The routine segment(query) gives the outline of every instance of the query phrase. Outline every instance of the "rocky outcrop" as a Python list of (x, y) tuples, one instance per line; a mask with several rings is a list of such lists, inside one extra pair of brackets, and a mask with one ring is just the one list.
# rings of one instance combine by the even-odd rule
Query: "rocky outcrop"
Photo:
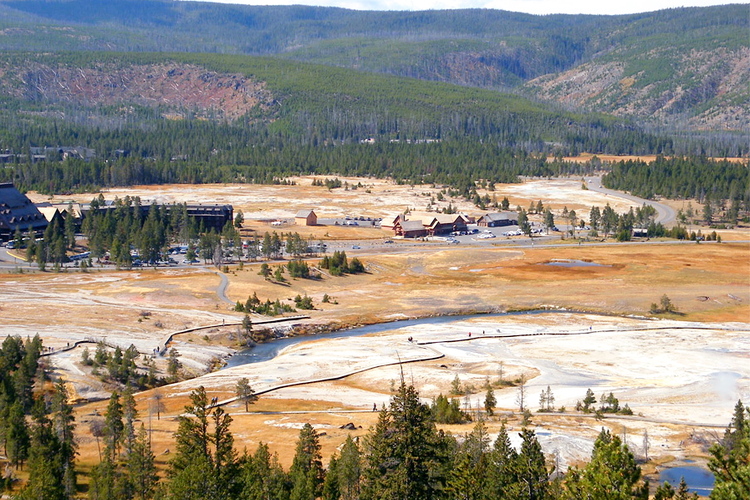
[(624, 55), (610, 54), (561, 73), (543, 76), (525, 84), (524, 91), (546, 100), (556, 101), (570, 107), (650, 120), (658, 124), (680, 123), (694, 130), (749, 130), (750, 123), (750, 47), (731, 49), (724, 47), (680, 53), (666, 46), (637, 59), (629, 59)]
[(36, 62), (30, 62), (22, 66), (0, 68), (0, 90), (4, 94), (34, 102), (65, 103), (87, 107), (110, 106), (141, 106), (160, 109), (165, 117), (179, 118), (189, 113), (206, 118), (234, 120), (256, 107), (267, 107), (273, 105), (273, 97), (262, 82), (258, 82), (239, 74), (221, 74), (195, 65), (172, 63), (136, 65), (98, 63), (87, 67), (73, 66), (54, 66)]

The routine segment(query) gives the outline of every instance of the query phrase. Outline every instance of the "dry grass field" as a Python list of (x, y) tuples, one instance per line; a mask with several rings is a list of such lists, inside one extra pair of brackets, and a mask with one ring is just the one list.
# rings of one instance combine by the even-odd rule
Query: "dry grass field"
[[(476, 387), (473, 405), (486, 378), (497, 378), (498, 363), (504, 363), (508, 378), (522, 373), (531, 377), (533, 409), (540, 388), (550, 384), (570, 410), (587, 386), (557, 381), (545, 368), (559, 357), (565, 360), (564, 370), (582, 370), (592, 385), (621, 394), (644, 420), (607, 419), (604, 424), (582, 415), (535, 415), (534, 422), (545, 431), (544, 450), (563, 448), (571, 451), (561, 458), (569, 464), (586, 457), (601, 425), (635, 435), (647, 428), (659, 458), (705, 456), (705, 448), (687, 438), (699, 422), (727, 423), (736, 393), (750, 400), (750, 374), (739, 366), (733, 401), (701, 406), (691, 418), (689, 404), (680, 401), (713, 394), (699, 384), (722, 362), (730, 366), (750, 351), (750, 232), (743, 230), (721, 232), (725, 243), (675, 244), (664, 242), (567, 245), (561, 240), (531, 247), (508, 246), (505, 242), (483, 245), (416, 244), (402, 241), (351, 252), (351, 242), (383, 239), (387, 234), (377, 229), (326, 226), (304, 227), (289, 225), (277, 230), (328, 240), (331, 249), (343, 249), (365, 262), (366, 274), (272, 283), (258, 275), (260, 262), (229, 266), (227, 295), (231, 301), (245, 301), (249, 295), (288, 303), (297, 294), (312, 296), (315, 308), (301, 324), (347, 327), (410, 318), (539, 308), (566, 309), (612, 316), (558, 316), (480, 318), (445, 327), (424, 326), (391, 334), (374, 335), (346, 343), (323, 340), (296, 347), (273, 364), (216, 372), (160, 389), (166, 407), (159, 420), (148, 414), (154, 391), (137, 394), (142, 422), (153, 430), (154, 450), (161, 464), (167, 462), (177, 419), (191, 389), (203, 383), (219, 400), (232, 399), (237, 378), (247, 375), (254, 387), (340, 373), (345, 360), (351, 367), (392, 360), (395, 352), (407, 358), (423, 352), (404, 340), (408, 336), (439, 339), (487, 330), (530, 332), (612, 328), (632, 336), (625, 339), (600, 337), (601, 345), (618, 353), (610, 363), (592, 357), (587, 338), (567, 343), (543, 336), (530, 340), (440, 345), (441, 360), (410, 363), (407, 373), (427, 398), (447, 392), (456, 373)], [(18, 273), (2, 275), (0, 335), (41, 335), (46, 346), (59, 347), (83, 338), (102, 339), (126, 347), (132, 343), (146, 355), (170, 332), (198, 326), (216, 325), (196, 333), (177, 336), (171, 345), (180, 352), (187, 376), (202, 375), (212, 360), (229, 356), (238, 347), (234, 335), (242, 316), (218, 296), (219, 271), (211, 267), (126, 271), (96, 268), (88, 273)], [(329, 457), (349, 434), (362, 435), (376, 420), (371, 405), (388, 403), (390, 382), (399, 376), (395, 368), (375, 368), (351, 377), (275, 391), (261, 398), (248, 415), (238, 403), (229, 403), (237, 447), (252, 450), (262, 440), (289, 466), (298, 430), (304, 422), (312, 422), (321, 433), (324, 456)], [(266, 221), (292, 218), (297, 209), (314, 209), (319, 217), (384, 217), (410, 209), (422, 210), (440, 189), (427, 186), (400, 186), (378, 179), (342, 179), (357, 190), (333, 190), (312, 186), (312, 178), (300, 178), (295, 186), (165, 186), (110, 190), (104, 197), (140, 196), (149, 200), (197, 203), (230, 203), (245, 213), (246, 231), (272, 231)], [(80, 364), (81, 348), (48, 358), (58, 375), (69, 381), (76, 399), (93, 401), (76, 406), (82, 466), (97, 461), (97, 442), (88, 429), (89, 422), (105, 411), (109, 388)], [(592, 205), (612, 204), (619, 212), (629, 209), (629, 202), (580, 189), (580, 179), (530, 182), (498, 187), (494, 195), (524, 207), (539, 199), (559, 211), (564, 206), (584, 213)], [(629, 359), (643, 355), (639, 348), (668, 355), (676, 339), (685, 344), (685, 359), (697, 359), (689, 380), (675, 383), (666, 374), (682, 367), (665, 363), (647, 379), (629, 372)], [(650, 306), (666, 293), (681, 314), (664, 316), (659, 324), (669, 326), (654, 345), (652, 337), (636, 333), (648, 321), (627, 316), (647, 316)], [(512, 388), (499, 391), (499, 405), (512, 430), (520, 427)], [(736, 356), (703, 366), (697, 353), (708, 344)], [(599, 266), (567, 267), (546, 265), (564, 259), (592, 262)], [(475, 208), (460, 200), (445, 199), (459, 209), (478, 216)], [(671, 404), (688, 414), (683, 422), (663, 409)], [(679, 324), (708, 328), (706, 332), (680, 334)], [(469, 431), (471, 426), (452, 426), (447, 429), (459, 435)], [(350, 421), (358, 428), (353, 431), (339, 428)], [(491, 433), (501, 424), (497, 418), (489, 423)], [(82, 195), (76, 199), (87, 202), (95, 195)], [(325, 293), (336, 303), (321, 303)]]

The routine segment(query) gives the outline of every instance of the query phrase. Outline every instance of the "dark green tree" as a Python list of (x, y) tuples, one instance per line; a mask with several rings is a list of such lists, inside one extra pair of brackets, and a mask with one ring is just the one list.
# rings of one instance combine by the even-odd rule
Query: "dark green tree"
[(235, 217), (234, 222), (234, 227), (238, 229), (241, 229), (243, 225), (244, 221), (244, 215), (242, 211), (238, 210)]
[(735, 406), (733, 418), (727, 429), (721, 442), (714, 445), (710, 448), (711, 457), (708, 465), (715, 477), (715, 486), (710, 496), (711, 500), (731, 500), (745, 498), (750, 488), (750, 408), (743, 405), (741, 400)]
[(485, 410), (489, 416), (494, 415), (494, 409), (497, 403), (492, 386), (488, 385), (484, 403)]
[(521, 448), (516, 458), (516, 463), (514, 467), (516, 473), (517, 482), (510, 490), (517, 492), (518, 498), (533, 500), (541, 500), (545, 498), (547, 493), (549, 478), (549, 472), (547, 469), (543, 452), (533, 430), (524, 428), (520, 434), (522, 441)]
[(319, 496), (325, 476), (323, 467), (318, 434), (310, 424), (306, 422), (300, 431), (294, 458), (289, 473), (293, 486), (290, 498), (294, 500), (313, 500)]
[(72, 497), (67, 496), (64, 480), (64, 460), (61, 459), (60, 452), (61, 447), (52, 422), (46, 413), (46, 403), (42, 400), (36, 400), (32, 414), (33, 420), (31, 435), (31, 445), (28, 463), (29, 478), (26, 485), (15, 498), (22, 500), (67, 500)]
[(489, 455), (489, 463), (487, 468), (486, 479), (484, 486), (485, 498), (509, 498), (513, 490), (513, 486), (517, 481), (517, 452), (512, 446), (510, 440), (505, 424), (503, 424), (496, 439), (492, 449)]
[(29, 456), (30, 446), (30, 438), (28, 425), (21, 405), (19, 401), (14, 401), (9, 407), (7, 416), (5, 422), (5, 452), (9, 461), (16, 469), (20, 468)]
[(71, 498), (76, 494), (76, 481), (75, 458), (77, 451), (77, 446), (74, 435), (75, 423), (72, 407), (69, 402), (69, 395), (64, 381), (60, 378), (55, 385), (54, 391), (51, 402), (52, 420), (59, 444), (58, 459), (62, 468), (62, 479), (66, 497)]
[(105, 445), (105, 453), (113, 464), (116, 463), (124, 437), (123, 410), (119, 392), (114, 391), (110, 398), (105, 415), (104, 439)]
[(258, 447), (253, 455), (244, 457), (241, 472), (241, 480), (242, 488), (240, 498), (244, 500), (285, 500), (289, 498), (290, 488), (287, 476), (278, 462), (278, 458), (270, 453), (267, 444), (259, 443)]
[(465, 438), (463, 443), (459, 448), (454, 458), (454, 463), (449, 472), (445, 489), (450, 499), (463, 500), (478, 500), (484, 497), (484, 486), (490, 464), (489, 451), (489, 444), (490, 440), (484, 422), (480, 420), (475, 425), (471, 433)]
[(595, 442), (591, 460), (582, 470), (571, 468), (566, 476), (565, 481), (567, 492), (567, 498), (571, 500), (583, 498), (594, 500), (648, 500), (648, 482), (641, 481), (641, 469), (637, 464), (633, 455), (617, 436), (612, 436), (608, 430), (603, 429)]
[(550, 230), (555, 227), (554, 215), (553, 215), (552, 211), (548, 208), (547, 208), (544, 213), (544, 223), (546, 227)]
[(418, 393), (414, 387), (408, 386), (402, 381), (397, 393), (392, 397), (389, 407), (381, 411), (376, 426), (366, 439), (365, 460), (361, 498), (365, 500), (408, 498), (418, 500), (434, 498), (444, 483), (445, 466), (447, 458), (442, 452), (447, 438), (437, 431), (431, 417), (430, 409), (420, 402)]
[(341, 500), (355, 500), (359, 498), (361, 477), (362, 473), (362, 462), (361, 453), (358, 444), (351, 436), (347, 436), (347, 438), (341, 449), (341, 454), (337, 464), (338, 487), (340, 494)]
[(518, 214), (518, 224), (519, 230), (521, 230), (524, 234), (529, 235), (531, 234), (531, 225), (528, 219), (527, 212), (523, 209), (521, 209)]
[(168, 471), (169, 482), (166, 493), (166, 498), (172, 500), (228, 500), (236, 497), (241, 487), (238, 478), (238, 464), (229, 427), (232, 419), (219, 407), (210, 405), (205, 389), (201, 386), (190, 394), (191, 403), (185, 407), (185, 414), (178, 416), (179, 424), (175, 437), (176, 443), (176, 453), (170, 464)]

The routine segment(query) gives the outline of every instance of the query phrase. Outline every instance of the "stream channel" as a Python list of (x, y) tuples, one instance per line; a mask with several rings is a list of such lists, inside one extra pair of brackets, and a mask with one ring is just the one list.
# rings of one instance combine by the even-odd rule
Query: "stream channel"
[[(533, 310), (527, 311), (500, 313), (490, 313), (452, 316), (438, 316), (416, 319), (395, 321), (370, 325), (321, 334), (305, 336), (287, 337), (256, 345), (250, 348), (239, 351), (227, 360), (225, 368), (266, 361), (274, 358), (285, 348), (304, 342), (321, 339), (332, 339), (354, 337), (375, 333), (380, 333), (417, 325), (432, 325), (463, 321), (478, 318), (485, 318), (490, 319), (499, 317), (529, 315), (551, 313), (588, 314), (592, 313), (577, 313), (573, 311), (551, 310)], [(704, 468), (694, 466), (667, 468), (659, 474), (659, 482), (668, 481), (676, 488), (681, 476), (684, 476), (691, 492), (695, 492), (701, 495), (708, 495), (713, 487), (713, 474)]]
[(502, 313), (494, 313), (448, 316), (438, 316), (416, 319), (395, 321), (370, 325), (321, 334), (282, 338), (269, 342), (256, 345), (250, 348), (239, 351), (229, 358), (224, 368), (228, 368), (241, 365), (266, 361), (275, 358), (280, 351), (290, 346), (309, 341), (321, 339), (332, 339), (362, 336), (368, 334), (385, 332), (411, 326), (441, 324), (462, 321), (477, 318), (490, 318), (551, 313), (563, 313), (576, 314), (570, 311), (550, 310), (538, 310)]

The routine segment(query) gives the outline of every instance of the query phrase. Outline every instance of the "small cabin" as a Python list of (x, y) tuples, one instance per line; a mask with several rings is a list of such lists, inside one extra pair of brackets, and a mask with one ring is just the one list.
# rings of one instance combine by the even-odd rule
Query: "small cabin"
[(313, 226), (317, 225), (317, 217), (313, 210), (299, 210), (295, 216), (295, 224), (299, 225), (308, 226)]

